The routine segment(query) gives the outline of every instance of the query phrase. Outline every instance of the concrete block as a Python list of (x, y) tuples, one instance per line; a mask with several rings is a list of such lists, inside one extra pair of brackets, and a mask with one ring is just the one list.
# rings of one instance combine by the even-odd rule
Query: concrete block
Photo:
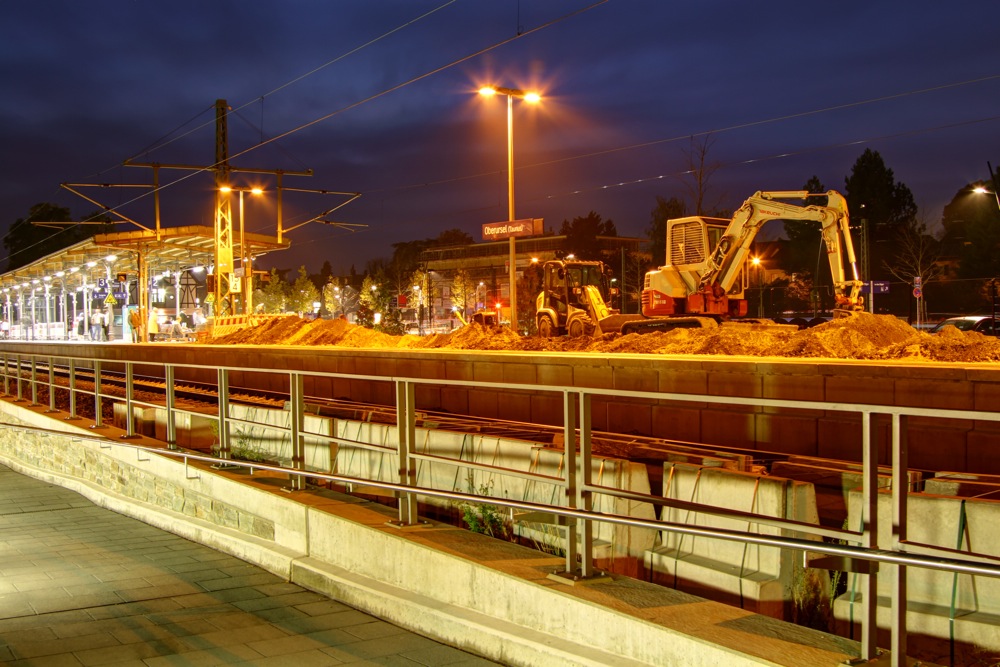
[(969, 410), (973, 409), (974, 403), (974, 395), (972, 385), (963, 381), (948, 381), (941, 379), (935, 379), (931, 385), (927, 379), (916, 379), (900, 378), (895, 380), (895, 399), (898, 405), (944, 409)]
[(825, 384), (825, 396), (827, 401), (862, 404), (881, 405), (897, 405), (895, 395), (895, 383), (891, 378), (877, 376), (871, 377), (855, 377), (849, 374), (839, 373), (837, 374), (824, 376)]
[(687, 407), (691, 404), (662, 402), (653, 406), (651, 416), (651, 435), (667, 439), (684, 441), (697, 442), (702, 441), (700, 412), (697, 408)]
[(823, 377), (815, 374), (805, 374), (767, 373), (762, 375), (762, 396), (766, 398), (790, 400), (801, 400), (824, 401), (825, 382)]
[(911, 419), (908, 430), (908, 450), (910, 467), (928, 470), (969, 470), (967, 458), (967, 431), (954, 428), (941, 428), (919, 427)]
[(474, 374), (472, 379), (479, 382), (483, 382), (504, 383), (504, 364), (493, 362), (477, 362), (473, 364), (473, 370)]
[(492, 390), (474, 388), (468, 391), (469, 413), (478, 417), (493, 418), (499, 418), (499, 409), (500, 393)]
[(513, 363), (503, 364), (502, 373), (504, 382), (512, 384), (535, 384), (536, 380), (536, 368), (533, 364)]
[[(996, 621), (1000, 613), (1000, 578), (949, 573), (910, 566), (907, 571), (908, 612), (907, 617), (908, 634), (923, 641), (947, 642), (952, 628), (957, 641), (987, 651), (1000, 651), (1000, 625)], [(908, 497), (907, 538), (911, 542), (955, 549), (995, 559), (1000, 556), (1000, 544), (993, 537), (1000, 519), (1000, 502), (993, 500), (939, 496), (911, 492)], [(888, 632), (891, 583), (896, 565), (883, 564), (878, 574), (879, 626), (883, 632)], [(879, 524), (878, 544), (891, 545), (892, 519), (892, 498), (888, 492), (880, 492), (878, 500)], [(850, 591), (837, 599), (834, 609), (835, 616), (845, 629), (851, 616)], [(862, 503), (861, 493), (852, 492), (849, 501), (849, 523), (858, 526)], [(959, 531), (963, 510), (965, 514), (965, 528)], [(953, 626), (951, 622), (953, 598), (955, 609)], [(855, 607), (854, 619), (861, 610)]]
[[(821, 524), (836, 528), (844, 528), (848, 515), (847, 506), (850, 492), (860, 488), (864, 482), (860, 471), (850, 469), (844, 466), (836, 467), (836, 462), (830, 460), (828, 468), (822, 461), (811, 462), (790, 460), (773, 462), (770, 472), (775, 476), (811, 483), (814, 487), (819, 519)], [(891, 488), (891, 473), (878, 476), (878, 484), (880, 488)]]
[(762, 376), (757, 373), (742, 373), (720, 372), (709, 374), (708, 379), (708, 389), (706, 393), (713, 395), (745, 397), (762, 397)]
[[(660, 546), (646, 553), (645, 566), (653, 581), (778, 618), (786, 618), (791, 612), (796, 587), (812, 576), (803, 569), (800, 556), (787, 550), (662, 531), (660, 535)], [(818, 514), (812, 485), (781, 478), (679, 464), (669, 464), (664, 467), (663, 494), (665, 498), (809, 523), (818, 523)], [(780, 528), (756, 524), (752, 520), (717, 516), (674, 507), (662, 509), (662, 519), (671, 522), (739, 531), (751, 530), (772, 535), (790, 535), (794, 533)], [(820, 585), (818, 578), (812, 585)]]
[(967, 441), (966, 458), (968, 469), (991, 474), (1000, 474), (1000, 433), (986, 428), (979, 428), (977, 423), (977, 428), (967, 434)]
[(757, 449), (793, 454), (815, 455), (818, 450), (818, 436), (815, 418), (782, 414), (761, 413), (755, 415), (755, 429)]
[(573, 366), (567, 363), (558, 363), (554, 361), (546, 361), (538, 364), (536, 375), (538, 384), (543, 385), (570, 386), (573, 382)]
[(611, 366), (601, 365), (590, 365), (581, 363), (573, 365), (573, 375), (571, 385), (579, 387), (596, 388), (613, 388), (614, 374)]
[(629, 391), (658, 391), (658, 377), (654, 374), (648, 372), (648, 368), (637, 367), (613, 368), (613, 389)]
[(650, 433), (652, 428), (652, 407), (647, 403), (621, 402), (610, 408), (607, 413), (608, 421), (608, 431), (619, 434), (643, 434)]
[(712, 444), (755, 449), (756, 434), (755, 427), (755, 415), (751, 413), (732, 412), (724, 410), (714, 410), (709, 408), (701, 411), (700, 417), (701, 421), (700, 426), (703, 441)]
[(670, 369), (662, 369), (657, 372), (658, 390), (662, 392), (692, 394), (708, 394), (708, 372), (701, 369)]

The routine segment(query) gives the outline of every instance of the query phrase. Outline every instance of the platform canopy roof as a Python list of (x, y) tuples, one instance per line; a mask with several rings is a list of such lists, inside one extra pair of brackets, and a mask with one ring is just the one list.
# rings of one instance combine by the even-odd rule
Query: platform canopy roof
[[(87, 275), (87, 282), (95, 282), (97, 278), (105, 277), (109, 269), (111, 274), (126, 273), (132, 278), (137, 275), (139, 258), (143, 257), (150, 275), (166, 271), (176, 272), (199, 266), (209, 268), (214, 264), (215, 242), (214, 228), (207, 226), (186, 226), (160, 229), (158, 234), (153, 230), (130, 231), (101, 234), (67, 247), (26, 265), (0, 275), (0, 290), (22, 286), (34, 280), (63, 279), (76, 275)], [(287, 249), (290, 244), (287, 240), (280, 242), (274, 237), (248, 233), (243, 236), (248, 254), (255, 257), (269, 251)]]

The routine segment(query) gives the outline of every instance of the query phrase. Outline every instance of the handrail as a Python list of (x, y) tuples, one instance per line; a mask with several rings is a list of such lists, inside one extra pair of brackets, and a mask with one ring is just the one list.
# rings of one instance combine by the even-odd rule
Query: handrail
[[(16, 397), (23, 401), (23, 382), (30, 383), (32, 404), (37, 404), (39, 384), (48, 388), (51, 407), (54, 391), (69, 391), (72, 413), (77, 394), (93, 395), (97, 414), (95, 426), (101, 426), (100, 407), (102, 399), (167, 410), (167, 423), (172, 425), (177, 414), (199, 415), (219, 424), (221, 450), (218, 458), (178, 450), (171, 440), (164, 449), (99, 437), (54, 432), (76, 439), (98, 441), (104, 446), (130, 447), (189, 461), (219, 463), (288, 474), (296, 489), (303, 489), (307, 477), (343, 484), (380, 488), (398, 494), (400, 523), (415, 523), (417, 495), (467, 503), (488, 504), (567, 518), (566, 572), (575, 571), (577, 530), (583, 538), (579, 572), (586, 574), (592, 569), (591, 524), (596, 522), (801, 551), (898, 566), (894, 576), (892, 658), (905, 655), (906, 566), (956, 573), (1000, 577), (1000, 559), (906, 540), (907, 466), (906, 421), (910, 416), (1000, 422), (1000, 412), (835, 402), (494, 382), (345, 373), (286, 370), (165, 362), (96, 360), (83, 355), (13, 354), (3, 350), (0, 367), (5, 395), (16, 385)], [(858, 414), (862, 419), (862, 489), (865, 518), (860, 531), (832, 529), (812, 524), (680, 500), (652, 496), (594, 484), (591, 468), (591, 399), (596, 396), (688, 403), (735, 405)], [(558, 477), (467, 461), (418, 450), (415, 444), (415, 391), (418, 386), (455, 386), (501, 391), (529, 391), (559, 394), (563, 407), (564, 464)], [(394, 447), (305, 431), (305, 399), (301, 386), (305, 377), (388, 383), (395, 386), (397, 424), (382, 427), (395, 430), (398, 442)], [(564, 487), (565, 505), (546, 504), (416, 485), (416, 464), (420, 461), (443, 463), (464, 469), (494, 472)], [(220, 396), (216, 415), (178, 408), (168, 390), (166, 405), (135, 398), (134, 367), (163, 367), (165, 377), (172, 379), (179, 368), (212, 369), (218, 372)], [(304, 439), (308, 439), (393, 452), (399, 456), (399, 480), (392, 482), (306, 470)], [(810, 539), (630, 517), (591, 509), (594, 493), (787, 529), (799, 534), (845, 540), (859, 544), (833, 544)], [(287, 426), (257, 422), (229, 414), (229, 373), (246, 371), (287, 376), (289, 421)], [(234, 424), (265, 428), (288, 436), (292, 445), (292, 466), (278, 466), (234, 460), (231, 456), (229, 427)], [(877, 483), (878, 468), (872, 435), (876, 415), (889, 420), (892, 451), (894, 533), (891, 548), (878, 544)], [(875, 658), (875, 583), (878, 572), (867, 575), (862, 618), (862, 658)], [(124, 367), (126, 384), (124, 397), (108, 393), (100, 384), (100, 371)], [(77, 387), (76, 374), (92, 366), (96, 379), (93, 390)], [(55, 385), (52, 368), (65, 361), (70, 386)], [(127, 410), (126, 434), (133, 435), (133, 413)], [(39, 362), (48, 365), (48, 372), (39, 374)], [(45, 429), (6, 425), (41, 432)], [(168, 427), (168, 441), (177, 435)]]

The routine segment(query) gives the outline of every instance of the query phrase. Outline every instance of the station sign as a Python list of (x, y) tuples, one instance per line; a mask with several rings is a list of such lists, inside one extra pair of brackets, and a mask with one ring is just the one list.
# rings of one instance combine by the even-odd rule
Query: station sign
[(520, 237), (534, 236), (543, 234), (544, 231), (543, 218), (532, 218), (526, 219), (483, 224), (482, 227), (482, 235), (484, 240), (491, 241)]
[(871, 293), (876, 294), (886, 294), (890, 292), (890, 285), (889, 281), (870, 281), (863, 283), (860, 292), (862, 294), (867, 294)]

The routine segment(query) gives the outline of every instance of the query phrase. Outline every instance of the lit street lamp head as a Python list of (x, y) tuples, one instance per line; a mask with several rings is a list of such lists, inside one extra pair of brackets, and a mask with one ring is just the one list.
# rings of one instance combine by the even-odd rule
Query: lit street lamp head
[(539, 93), (532, 91), (522, 91), (524, 90), (495, 86), (485, 86), (479, 89), (479, 94), (484, 96), (501, 95), (520, 98), (530, 103), (536, 103), (540, 101), (541, 97)]

